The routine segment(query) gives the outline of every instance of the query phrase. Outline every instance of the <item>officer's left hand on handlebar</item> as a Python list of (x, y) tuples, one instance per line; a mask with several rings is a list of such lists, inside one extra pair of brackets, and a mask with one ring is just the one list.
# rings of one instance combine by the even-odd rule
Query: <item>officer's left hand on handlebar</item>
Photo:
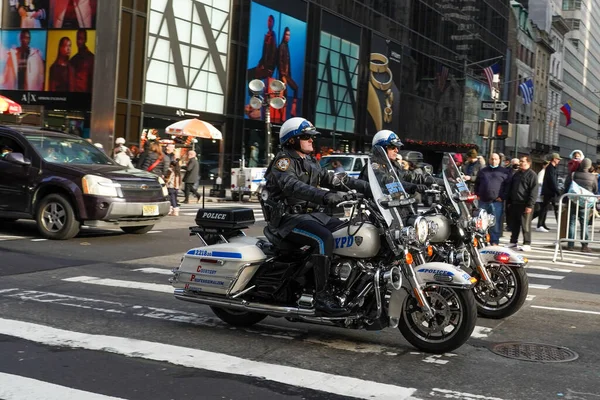
[(324, 203), (328, 205), (336, 205), (344, 201), (351, 199), (351, 197), (348, 193), (342, 192), (328, 192), (324, 197)]
[(427, 185), (419, 184), (417, 185), (416, 186), (416, 191), (419, 192), (423, 193), (424, 192), (428, 189), (428, 187)]

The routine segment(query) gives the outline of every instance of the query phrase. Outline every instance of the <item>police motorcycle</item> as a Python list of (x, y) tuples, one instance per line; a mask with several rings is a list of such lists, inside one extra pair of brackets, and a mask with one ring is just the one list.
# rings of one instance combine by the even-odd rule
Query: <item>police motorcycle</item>
[(443, 158), (443, 170), (444, 190), (432, 190), (437, 196), (435, 204), (422, 215), (428, 220), (436, 223), (439, 231), (429, 240), (434, 249), (427, 260), (445, 262), (463, 268), (479, 281), (473, 289), (479, 315), (484, 317), (497, 319), (507, 317), (518, 311), (526, 301), (529, 285), (525, 270), (528, 260), (519, 254), (505, 247), (489, 245), (488, 229), (495, 224), (495, 217), (472, 205), (477, 196), (471, 194), (450, 153), (446, 153)]
[[(350, 219), (333, 232), (335, 246), (329, 281), (333, 294), (348, 314), (332, 316), (314, 308), (314, 280), (309, 261), (311, 252), (309, 248), (301, 248), (274, 237), (265, 229), (266, 239), (245, 236), (242, 231), (254, 223), (253, 211), (249, 209), (200, 209), (196, 218), (197, 226), (190, 229), (203, 241), (203, 246), (191, 249), (185, 254), (179, 267), (174, 269), (171, 281), (176, 299), (208, 305), (219, 318), (233, 326), (252, 326), (268, 316), (281, 317), (294, 322), (303, 322), (352, 329), (381, 330), (388, 327), (398, 328), (407, 341), (421, 351), (439, 353), (452, 351), (466, 342), (474, 329), (477, 316), (473, 290), (475, 279), (451, 264), (432, 262), (416, 266), (410, 251), (413, 247), (422, 247), (431, 235), (428, 222), (420, 218), (409, 226), (404, 224), (400, 215), (403, 208), (411, 207), (414, 202), (405, 192), (397, 176), (379, 182), (371, 164), (368, 172), (373, 199), (359, 198), (340, 203), (337, 207), (352, 206), (354, 211)], [(334, 183), (343, 187), (344, 174), (335, 176)], [(263, 190), (262, 203), (268, 202), (268, 193)]]

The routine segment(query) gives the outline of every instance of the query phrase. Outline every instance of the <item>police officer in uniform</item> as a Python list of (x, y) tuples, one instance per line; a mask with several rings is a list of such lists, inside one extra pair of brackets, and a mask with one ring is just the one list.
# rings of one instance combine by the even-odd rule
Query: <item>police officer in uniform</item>
[[(286, 121), (281, 127), (279, 136), (282, 149), (270, 164), (265, 174), (267, 192), (271, 210), (267, 229), (273, 234), (301, 247), (308, 245), (314, 250), (310, 260), (313, 266), (315, 283), (315, 308), (330, 315), (341, 315), (347, 312), (328, 290), (327, 284), (333, 251), (334, 241), (332, 232), (344, 222), (332, 217), (323, 212), (325, 205), (335, 205), (355, 197), (348, 192), (322, 190), (321, 186), (335, 189), (332, 184), (334, 174), (322, 168), (312, 155), (314, 151), (313, 142), (315, 135), (319, 135), (312, 123), (301, 117), (294, 117)], [(366, 194), (369, 190), (368, 183), (350, 178), (346, 185), (350, 188)]]

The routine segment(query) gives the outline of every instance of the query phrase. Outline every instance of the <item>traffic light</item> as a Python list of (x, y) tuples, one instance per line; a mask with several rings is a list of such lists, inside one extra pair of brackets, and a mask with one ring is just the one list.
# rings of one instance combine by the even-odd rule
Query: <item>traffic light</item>
[(490, 119), (483, 119), (485, 120), (480, 120), (479, 129), (479, 136), (481, 136), (487, 138), (492, 134), (493, 123), (494, 121)]
[(494, 134), (494, 138), (497, 139), (505, 139), (512, 136), (512, 134), (511, 130), (512, 126), (509, 122), (504, 120), (505, 121), (498, 121), (495, 127)]

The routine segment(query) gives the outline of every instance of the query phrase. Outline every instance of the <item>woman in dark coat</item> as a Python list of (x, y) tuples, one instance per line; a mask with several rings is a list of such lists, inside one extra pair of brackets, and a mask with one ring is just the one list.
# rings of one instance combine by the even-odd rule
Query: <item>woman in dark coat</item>
[(149, 147), (147, 152), (147, 156), (143, 159), (142, 163), (139, 168), (145, 171), (151, 172), (158, 176), (165, 177), (169, 167), (163, 154), (160, 144), (156, 142), (152, 142)]

